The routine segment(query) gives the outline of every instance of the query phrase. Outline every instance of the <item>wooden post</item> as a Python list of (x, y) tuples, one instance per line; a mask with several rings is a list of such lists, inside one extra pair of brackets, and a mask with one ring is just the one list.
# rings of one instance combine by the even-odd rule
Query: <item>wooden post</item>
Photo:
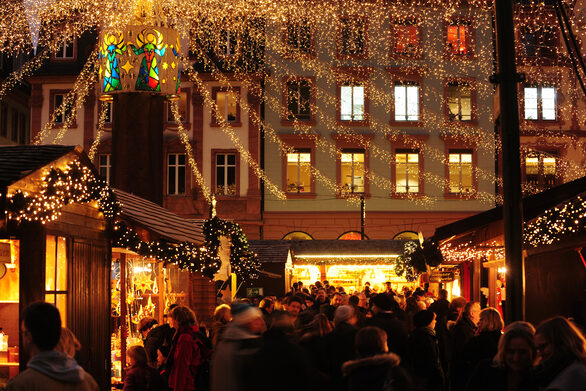
[(158, 295), (157, 306), (159, 310), (157, 319), (158, 323), (162, 325), (164, 323), (165, 303), (165, 284), (163, 276), (164, 270), (161, 262), (155, 263), (156, 277), (156, 281), (158, 288)]

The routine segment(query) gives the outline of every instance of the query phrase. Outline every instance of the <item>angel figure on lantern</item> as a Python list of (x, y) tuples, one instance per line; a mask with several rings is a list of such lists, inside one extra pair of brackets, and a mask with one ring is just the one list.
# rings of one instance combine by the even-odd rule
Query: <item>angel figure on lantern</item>
[(120, 79), (119, 60), (117, 56), (123, 54), (127, 48), (121, 33), (117, 36), (113, 33), (108, 33), (105, 38), (100, 51), (100, 58), (105, 58), (106, 60), (103, 84), (103, 92), (107, 93), (113, 91), (122, 89)]
[(163, 35), (156, 29), (145, 30), (137, 35), (137, 47), (130, 43), (129, 45), (137, 56), (144, 53), (136, 83), (136, 90), (149, 91), (161, 91), (160, 85), (158, 65), (155, 55), (164, 56), (167, 45), (163, 43)]

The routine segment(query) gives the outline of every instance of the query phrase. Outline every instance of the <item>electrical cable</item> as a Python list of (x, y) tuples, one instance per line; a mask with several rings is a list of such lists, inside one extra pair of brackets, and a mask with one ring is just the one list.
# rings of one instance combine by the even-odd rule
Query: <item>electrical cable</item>
[(577, 63), (569, 41), (565, 31), (560, 8), (559, 0), (555, 1), (555, 8), (556, 14), (560, 27), (561, 32), (564, 39), (565, 44), (577, 78), (584, 94), (586, 97), (586, 88), (579, 72)]

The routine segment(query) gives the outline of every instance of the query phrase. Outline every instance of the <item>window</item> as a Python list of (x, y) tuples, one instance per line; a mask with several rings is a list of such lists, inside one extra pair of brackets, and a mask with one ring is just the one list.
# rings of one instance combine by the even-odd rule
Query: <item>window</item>
[(236, 31), (223, 29), (219, 35), (219, 39), (217, 53), (222, 56), (227, 57), (234, 56), (238, 54), (238, 35)]
[(395, 153), (395, 192), (400, 194), (415, 193), (419, 193), (420, 191), (419, 183), (420, 179), (419, 167), (420, 159), (418, 150), (397, 150)]
[(557, 158), (554, 153), (544, 154), (546, 153), (531, 152), (525, 158), (525, 180), (530, 192), (537, 190), (538, 191), (544, 190), (555, 186), (557, 181), (556, 178)]
[(110, 183), (111, 173), (111, 154), (102, 154), (100, 155), (99, 156), (99, 173), (100, 177), (106, 181), (108, 183)]
[(340, 157), (341, 177), (341, 184), (343, 194), (354, 193), (365, 193), (365, 152), (361, 151), (343, 150)]
[(448, 166), (449, 193), (458, 194), (470, 194), (474, 191), (473, 170), (473, 155), (471, 150), (450, 150), (449, 153)]
[(552, 86), (526, 86), (524, 89), (524, 116), (525, 120), (537, 120), (556, 121), (556, 89)]
[(67, 60), (74, 59), (75, 57), (75, 40), (72, 42), (64, 42), (58, 49), (55, 54), (55, 59), (63, 60)]
[(412, 55), (419, 54), (420, 49), (419, 38), (419, 30), (417, 25), (408, 23), (403, 23), (399, 24), (395, 24), (394, 38), (395, 40), (394, 50), (396, 54), (408, 55)]
[(366, 24), (364, 19), (355, 17), (345, 17), (340, 19), (339, 42), (339, 55), (347, 57), (362, 57), (366, 55)]
[(313, 237), (307, 233), (300, 231), (292, 231), (285, 235), (281, 240), (313, 240)]
[(293, 53), (295, 52), (310, 55), (314, 53), (312, 38), (312, 30), (310, 25), (307, 20), (300, 20), (302, 21), (288, 22), (286, 26), (285, 36), (285, 40), (288, 52)]
[(396, 82), (394, 88), (394, 111), (395, 109), (394, 117), (395, 121), (419, 121), (420, 117), (419, 118), (420, 107), (419, 109), (420, 88), (418, 82)]
[(469, 24), (461, 23), (456, 24), (452, 24), (447, 26), (447, 50), (448, 54), (455, 55), (466, 55), (471, 54), (471, 37), (470, 30), (471, 28)]
[(59, 310), (61, 314), (61, 318), (64, 326), (67, 318), (67, 303), (68, 285), (67, 280), (68, 276), (67, 247), (67, 238), (60, 236), (46, 235), (46, 255), (45, 278), (45, 301), (55, 305)]
[[(65, 93), (52, 93), (53, 97), (52, 102), (53, 106), (51, 111), (54, 116), (54, 124), (64, 124), (68, 118), (72, 117), (72, 102), (65, 102), (67, 94)], [(60, 107), (65, 104), (64, 108)]]
[(212, 89), (212, 98), (214, 99), (217, 108), (220, 112), (213, 112), (212, 124), (216, 126), (220, 123), (218, 116), (224, 121), (234, 126), (240, 124), (240, 114), (239, 99), (240, 89), (237, 87), (232, 88), (231, 91), (216, 87)]
[(287, 153), (287, 192), (292, 193), (307, 193), (311, 192), (311, 150), (307, 149), (301, 149), (291, 153)]
[(236, 171), (237, 167), (236, 162), (237, 155), (234, 153), (216, 153), (216, 159), (215, 164), (216, 168), (215, 189), (215, 195), (233, 196), (237, 195), (236, 176)]
[(185, 187), (186, 183), (185, 179), (186, 175), (186, 154), (168, 154), (167, 175), (167, 184), (168, 194), (171, 195), (185, 194)]
[(340, 86), (340, 121), (363, 121), (365, 118), (365, 87), (362, 85), (348, 85), (344, 86)]
[(311, 82), (307, 79), (296, 79), (294, 80), (290, 80), (286, 82), (286, 105), (287, 111), (286, 116), (287, 120), (292, 121), (296, 120), (303, 121), (310, 121), (312, 117), (311, 106)]
[[(355, 231), (350, 231), (341, 235), (336, 239), (339, 240), (362, 240), (362, 236), (361, 232)], [(364, 239), (368, 240), (368, 236), (364, 235)]]
[[(182, 123), (188, 122), (188, 112), (187, 114), (188, 106), (188, 91), (182, 91), (179, 96), (178, 101), (177, 99), (178, 113)], [(172, 123), (176, 122), (172, 111), (171, 106), (170, 108), (171, 103), (167, 103), (167, 122)]]
[(473, 119), (472, 112), (472, 88), (470, 84), (466, 82), (449, 82), (447, 89), (447, 99), (448, 117), (450, 121), (470, 121)]
[(557, 41), (556, 34), (552, 26), (545, 25), (540, 27), (534, 26), (523, 26), (521, 29), (521, 40), (526, 57), (538, 58), (555, 59), (557, 52)]

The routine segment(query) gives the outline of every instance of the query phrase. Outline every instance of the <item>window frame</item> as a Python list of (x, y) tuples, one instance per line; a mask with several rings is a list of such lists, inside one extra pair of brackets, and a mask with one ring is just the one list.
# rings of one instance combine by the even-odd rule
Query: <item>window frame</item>
[[(309, 59), (316, 57), (316, 47), (315, 30), (312, 26), (307, 19), (303, 19), (298, 21), (287, 20), (282, 26), (282, 43), (284, 48), (282, 55), (283, 58), (290, 59), (298, 58), (299, 57)], [(293, 47), (288, 44), (289, 40), (289, 26), (294, 24), (298, 30), (301, 23), (307, 23), (310, 29), (310, 35), (309, 39), (310, 43), (310, 47), (308, 52), (303, 51), (297, 47)], [(299, 34), (299, 31), (296, 32)]]
[[(316, 123), (315, 119), (316, 115), (315, 110), (315, 77), (311, 76), (285, 76), (282, 80), (283, 89), (282, 102), (281, 125), (286, 126), (293, 126), (296, 124), (308, 126), (314, 126)], [(306, 120), (304, 119), (298, 119), (290, 120), (288, 117), (288, 83), (295, 82), (300, 83), (298, 82), (305, 81), (309, 82), (310, 92), (310, 118)]]
[[(477, 96), (477, 86), (476, 79), (472, 78), (445, 78), (444, 83), (444, 112), (445, 122), (447, 126), (458, 124), (455, 126), (467, 125), (474, 126), (478, 125)], [(449, 100), (449, 87), (454, 83), (458, 83), (459, 85), (468, 84), (471, 90), (470, 98), (471, 100), (471, 120), (454, 120), (450, 119)], [(461, 108), (461, 94), (459, 97), (459, 105)]]
[[(476, 47), (476, 41), (475, 37), (476, 33), (474, 26), (474, 19), (470, 17), (458, 17), (444, 22), (443, 27), (443, 36), (444, 58), (454, 60), (471, 60), (475, 58), (476, 54), (475, 45)], [(468, 28), (466, 37), (468, 38), (468, 53), (455, 53), (449, 48), (448, 35), (449, 26), (467, 26)]]
[[(539, 83), (528, 81), (521, 84), (520, 93), (520, 114), (521, 122), (526, 125), (532, 124), (537, 125), (553, 125), (562, 123), (561, 114), (561, 100), (559, 97), (559, 82), (553, 80), (551, 81), (543, 81)], [(542, 103), (541, 92), (543, 87), (552, 87), (555, 91), (555, 120), (549, 120), (543, 119), (543, 113), (542, 111), (543, 107)], [(534, 120), (525, 118), (525, 88), (530, 88), (534, 87), (538, 88), (537, 108), (538, 112), (538, 118)]]
[[(536, 39), (534, 44), (535, 48), (535, 56), (529, 56), (527, 52), (527, 45), (525, 45), (524, 32), (522, 28), (518, 28), (515, 32), (516, 41), (517, 43), (516, 48), (518, 65), (532, 65), (536, 66), (541, 65), (554, 65), (563, 60), (559, 53), (562, 45), (559, 28), (552, 28), (553, 37), (552, 48), (554, 52), (551, 57), (546, 57), (542, 55), (540, 47), (541, 42)], [(520, 22), (520, 26), (525, 26), (533, 30), (537, 27), (534, 22), (532, 14), (520, 12), (519, 16)], [(544, 16), (551, 21), (555, 21), (555, 26), (557, 26), (557, 22), (555, 14), (550, 11), (544, 11), (543, 17)]]
[[(71, 90), (61, 89), (51, 89), (49, 92), (49, 116), (48, 120), (50, 121), (56, 108), (55, 99), (57, 95), (63, 95), (63, 100), (70, 91)], [(63, 126), (65, 122), (66, 118), (66, 114), (64, 112), (62, 122), (53, 122), (53, 128), (59, 128)], [(68, 128), (77, 128), (77, 122), (78, 116), (76, 115), (74, 120)], [(76, 110), (76, 108), (72, 106), (71, 111)]]
[[(315, 146), (318, 136), (313, 135), (303, 136), (305, 135), (285, 134), (279, 134), (280, 139), (286, 147), (296, 150), (310, 150), (310, 163), (312, 167), (316, 167), (316, 150)], [(287, 192), (288, 185), (287, 180), (287, 154), (282, 150), (282, 189), (288, 199), (310, 199), (316, 197), (316, 191), (315, 176), (313, 170), (310, 174), (310, 192), (301, 193)]]
[[(423, 51), (423, 31), (419, 20), (415, 18), (398, 18), (391, 21), (391, 41), (390, 54), (391, 58), (423, 59), (424, 56)], [(399, 28), (405, 27), (412, 26), (416, 27), (417, 37), (417, 46), (413, 52), (397, 52), (397, 48), (399, 35), (398, 32)]]
[[(68, 313), (70, 309), (70, 298), (71, 288), (70, 279), (71, 269), (70, 271), (71, 256), (70, 252), (72, 247), (71, 239), (63, 234), (49, 231), (45, 235), (45, 255), (43, 273), (44, 277), (43, 292), (43, 300), (46, 301), (48, 295), (53, 295), (55, 300), (54, 305), (57, 306), (57, 297), (61, 295), (65, 296), (65, 310), (59, 308), (63, 325), (65, 328), (67, 324)], [(47, 250), (46, 246), (50, 236), (54, 237), (55, 241), (55, 270), (54, 283), (55, 285), (53, 290), (47, 290)], [(59, 238), (63, 238), (65, 242), (65, 261), (66, 275), (65, 279), (66, 289), (64, 290), (58, 289), (58, 280), (57, 282), (58, 270)]]
[[(534, 149), (530, 151), (524, 151), (522, 155), (522, 183), (525, 187), (524, 192), (526, 194), (534, 194), (554, 187), (562, 183), (560, 163), (562, 150), (548, 148), (550, 149)], [(528, 186), (527, 171), (527, 159), (531, 153), (538, 155), (538, 180), (539, 184), (535, 186), (536, 192), (529, 192), (527, 186)], [(554, 183), (550, 186), (545, 186), (545, 176), (543, 168), (543, 156), (551, 156), (555, 157), (555, 166)]]
[[(423, 75), (426, 71), (426, 68), (414, 68), (392, 67), (385, 68), (390, 76), (391, 95), (390, 108), (390, 124), (394, 126), (409, 127), (420, 127), (424, 126), (423, 113), (424, 104), (423, 103), (423, 87), (424, 89), (423, 80)], [(395, 84), (400, 82), (409, 82), (418, 84), (419, 88), (419, 119), (416, 121), (404, 121), (396, 120), (395, 105)]]
[[(236, 34), (236, 50), (234, 54), (230, 54), (222, 53), (220, 49), (221, 37), (222, 31), (227, 31), (228, 35), (233, 31), (229, 30), (220, 29), (217, 33), (218, 35), (214, 47), (214, 52), (216, 56), (220, 59), (227, 60), (234, 60), (239, 59), (241, 54), (242, 38), (242, 34), (240, 31), (236, 31), (235, 36)], [(229, 35), (225, 39), (229, 40)]]
[[(212, 176), (211, 180), (212, 186), (212, 191), (216, 198), (217, 199), (235, 199), (241, 197), (240, 190), (240, 153), (235, 149), (211, 149), (211, 158)], [(217, 179), (217, 155), (224, 154), (226, 155), (231, 154), (235, 155), (235, 195), (219, 194), (216, 193)]]
[(215, 107), (217, 106), (217, 96), (218, 92), (231, 92), (236, 94), (236, 121), (229, 121), (225, 118), (225, 123), (232, 127), (242, 127), (241, 110), (240, 104), (241, 96), (241, 87), (231, 87), (231, 88), (215, 86), (216, 87), (212, 87), (212, 100), (216, 105), (212, 106), (210, 111), (211, 117), (211, 121), (210, 126), (216, 128), (222, 126), (220, 122), (216, 120)]
[[(368, 32), (369, 26), (368, 19), (365, 17), (357, 15), (342, 15), (337, 18), (336, 25), (336, 59), (366, 59), (369, 57)], [(343, 27), (342, 22), (344, 20), (362, 21), (364, 31), (363, 36), (364, 40), (362, 53), (356, 54), (351, 54), (343, 53), (344, 44), (343, 43)]]
[[(109, 184), (111, 183), (112, 155), (111, 153), (99, 153), (98, 156), (98, 161), (97, 168), (101, 178), (103, 179)], [(102, 168), (105, 168), (106, 172), (106, 177), (101, 176), (101, 172)], [(106, 157), (106, 164), (102, 165), (101, 157)]]
[[(457, 199), (472, 200), (477, 199), (478, 195), (477, 156), (477, 146), (475, 142), (466, 142), (454, 136), (443, 136), (445, 151), (445, 168), (445, 180), (444, 199)], [(451, 151), (471, 151), (472, 155), (472, 191), (469, 193), (454, 193), (450, 192), (449, 171), (449, 156)]]
[[(389, 136), (387, 137), (391, 144), (391, 177), (392, 187), (390, 197), (396, 199), (405, 199), (422, 198), (425, 193), (424, 183), (425, 175), (424, 166), (425, 168), (425, 146), (429, 136), (427, 135), (403, 135), (399, 136)], [(396, 157), (397, 151), (405, 151), (408, 150), (418, 150), (419, 159), (418, 163), (419, 165), (418, 180), (419, 192), (415, 193), (400, 193), (396, 191), (397, 174), (396, 173)]]
[[(187, 181), (188, 166), (187, 155), (184, 153), (167, 151), (165, 155), (165, 173), (166, 181), (165, 186), (166, 192), (164, 193), (168, 196), (184, 196), (188, 194)], [(175, 179), (175, 186), (174, 193), (170, 192), (170, 170), (171, 166), (176, 168)], [(169, 158), (171, 155), (175, 155), (177, 157), (175, 165), (170, 165)], [(182, 154), (185, 158), (185, 164), (180, 166), (178, 157)], [(184, 192), (179, 192), (180, 185), (179, 187), (180, 180), (183, 180), (184, 188)], [(185, 173), (184, 171), (183, 179), (179, 173), (181, 167), (184, 167)]]
[(357, 134), (349, 137), (348, 135), (335, 133), (331, 136), (336, 142), (336, 149), (337, 153), (336, 160), (336, 183), (338, 187), (341, 187), (342, 182), (341, 173), (341, 154), (345, 150), (364, 150), (364, 168), (365, 174), (364, 193), (352, 193), (348, 194), (340, 191), (336, 191), (336, 198), (345, 198), (362, 195), (366, 198), (370, 198), (370, 183), (368, 174), (370, 170), (370, 144), (374, 138), (374, 134)]
[[(188, 130), (191, 128), (191, 89), (182, 87), (180, 93), (181, 94), (186, 94), (186, 114), (184, 119), (183, 117), (182, 123), (183, 127)], [(164, 106), (165, 124), (165, 129), (173, 129), (173, 130), (177, 129), (177, 125), (174, 120), (169, 120), (170, 113), (170, 102), (165, 102)]]
[[(335, 72), (336, 80), (336, 122), (338, 125), (353, 126), (370, 126), (369, 116), (370, 102), (369, 96), (370, 94), (369, 81), (369, 76), (372, 69), (368, 67), (342, 67), (332, 70)], [(363, 120), (341, 120), (341, 88), (344, 86), (364, 86), (364, 100), (363, 105), (364, 107)]]
[[(52, 52), (51, 55), (51, 60), (55, 61), (64, 62), (72, 62), (77, 60), (78, 52), (78, 45), (77, 38), (73, 38), (70, 44), (73, 45), (73, 54), (70, 58), (65, 56), (61, 57), (57, 56), (57, 52)], [(65, 55), (66, 50), (66, 46), (68, 46), (66, 41), (63, 41), (60, 47), (60, 52)]]

